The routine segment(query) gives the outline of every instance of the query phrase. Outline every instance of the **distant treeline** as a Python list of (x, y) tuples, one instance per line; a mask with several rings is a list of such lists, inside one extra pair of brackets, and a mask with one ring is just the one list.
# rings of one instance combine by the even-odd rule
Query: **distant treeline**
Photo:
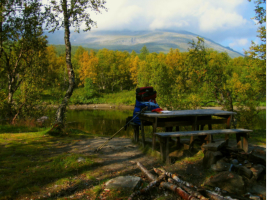
[[(74, 96), (70, 99), (70, 103), (107, 103), (103, 95), (113, 99), (113, 96), (108, 94), (119, 92), (122, 99), (115, 101), (118, 102), (132, 104), (132, 100), (135, 88), (146, 86), (153, 86), (157, 92), (157, 101), (161, 107), (165, 107), (169, 109), (190, 109), (205, 105), (212, 102), (216, 105), (222, 106), (229, 110), (233, 110), (233, 105), (238, 106), (240, 110), (250, 108), (251, 112), (262, 102), (266, 102), (266, 69), (265, 60), (257, 58), (247, 57), (230, 58), (227, 53), (219, 53), (211, 49), (205, 49), (203, 38), (198, 38), (198, 41), (191, 41), (191, 49), (187, 52), (181, 52), (177, 49), (171, 49), (167, 54), (161, 53), (150, 53), (145, 45), (138, 55), (134, 50), (130, 53), (126, 51), (116, 51), (105, 49), (96, 50), (80, 47), (72, 47), (72, 63), (75, 74), (75, 85)], [(63, 93), (68, 87), (68, 72), (66, 68), (66, 63), (64, 51), (64, 46), (60, 45), (54, 46), (49, 44), (41, 54), (36, 53), (31, 57), (27, 57), (28, 60), (23, 61), (21, 66), (26, 66), (19, 76), (15, 76), (17, 85), (16, 88), (17, 92), (13, 92), (12, 97), (7, 82), (12, 80), (5, 76), (0, 76), (0, 108), (3, 112), (6, 108), (11, 95), (14, 109), (12, 116), (29, 116), (38, 114), (33, 112), (33, 107), (41, 108), (42, 102), (59, 103), (63, 97)], [(9, 71), (0, 71), (3, 75)], [(40, 109), (36, 109), (34, 112), (39, 112)]]
[[(76, 76), (77, 87), (82, 88), (89, 99), (100, 93), (108, 93), (125, 90), (131, 90), (137, 87), (148, 86), (153, 86), (158, 93), (157, 101), (163, 106), (171, 108), (188, 108), (197, 107), (204, 102), (214, 102), (219, 105), (225, 106), (228, 109), (232, 110), (234, 104), (240, 106), (255, 106), (260, 102), (265, 100), (266, 92), (265, 87), (266, 67), (263, 60), (246, 57), (230, 58), (227, 53), (219, 53), (211, 49), (205, 49), (203, 38), (198, 38), (197, 42), (192, 41), (190, 52), (181, 52), (177, 49), (170, 49), (169, 53), (165, 54), (161, 53), (150, 53), (144, 45), (139, 54), (133, 51), (130, 53), (126, 52), (103, 49), (97, 51), (81, 47), (74, 47), (72, 61)], [(58, 62), (62, 61), (61, 64), (50, 64), (53, 68), (50, 73), (50, 77), (54, 76), (59, 82), (52, 87), (58, 87), (65, 84), (64, 80), (64, 67), (60, 70), (64, 63), (64, 57), (60, 56), (53, 61)], [(55, 56), (59, 50), (59, 46), (49, 46), (49, 51)]]

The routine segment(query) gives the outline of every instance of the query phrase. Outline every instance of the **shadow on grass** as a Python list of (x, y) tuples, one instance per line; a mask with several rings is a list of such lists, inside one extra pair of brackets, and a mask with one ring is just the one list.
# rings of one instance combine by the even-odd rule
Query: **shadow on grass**
[[(63, 148), (64, 144), (70, 143), (74, 140), (76, 140), (81, 136), (72, 137), (64, 137), (66, 138), (58, 137), (44, 136), (44, 133), (36, 134), (34, 136), (30, 133), (19, 134), (9, 134), (6, 139), (5, 136), (0, 137), (0, 175), (1, 179), (0, 184), (0, 192), (1, 196), (0, 199), (15, 199), (24, 195), (37, 193), (38, 192), (45, 192), (45, 188), (57, 181), (60, 179), (65, 179), (64, 187), (70, 182), (75, 182), (66, 179), (66, 178), (76, 176), (86, 171), (90, 171), (100, 165), (94, 161), (94, 157), (81, 155), (82, 154), (68, 153), (71, 148)], [(79, 157), (83, 157), (85, 160), (81, 162), (77, 161)]]
[(18, 126), (6, 125), (1, 125), (0, 128), (0, 134), (7, 133), (19, 133), (32, 132), (43, 131), (47, 128), (30, 127), (24, 126), (26, 127), (22, 126)]

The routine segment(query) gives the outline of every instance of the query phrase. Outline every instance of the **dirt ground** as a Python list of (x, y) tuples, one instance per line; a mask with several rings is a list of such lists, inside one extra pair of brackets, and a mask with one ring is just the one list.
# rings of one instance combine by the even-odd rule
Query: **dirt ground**
[(114, 171), (127, 172), (131, 173), (137, 170), (136, 164), (134, 163), (139, 162), (144, 163), (146, 167), (150, 169), (154, 166), (160, 164), (159, 160), (150, 156), (146, 155), (139, 150), (138, 144), (133, 144), (131, 139), (127, 138), (114, 138), (107, 143), (100, 151), (96, 152), (94, 151), (105, 142), (106, 142), (108, 138), (94, 138), (96, 139), (91, 139), (80, 141), (71, 146), (69, 153), (81, 153), (85, 155), (95, 155), (100, 159), (98, 161), (105, 170)]
[[(181, 160), (185, 157), (195, 156), (202, 153), (200, 149), (196, 149), (195, 151), (183, 156), (180, 160), (174, 160), (172, 164), (166, 165), (160, 161), (158, 157), (150, 156), (144, 153), (140, 149), (140, 145), (132, 143), (132, 140), (128, 138), (114, 138), (107, 143), (99, 152), (95, 152), (96, 149), (105, 142), (106, 142), (108, 138), (97, 138), (93, 139), (80, 140), (73, 145), (68, 145), (60, 150), (69, 153), (80, 153), (86, 156), (94, 156), (98, 159), (95, 161), (99, 164), (97, 170), (103, 172), (97, 176), (97, 180), (101, 180), (114, 178), (121, 175), (132, 175), (141, 177), (145, 182), (149, 182), (144, 175), (137, 166), (136, 162), (142, 163), (148, 170), (152, 172), (154, 167), (158, 167), (163, 168), (167, 171), (177, 174), (184, 180), (189, 182), (198, 187), (205, 181), (206, 177), (209, 177), (215, 173), (210, 170), (204, 169), (202, 165), (202, 159), (188, 160)], [(253, 145), (249, 145), (249, 152), (256, 146)], [(266, 186), (266, 180), (262, 180), (260, 184)], [(229, 143), (231, 145), (235, 145), (234, 140)], [(266, 146), (260, 147), (266, 151)], [(75, 197), (74, 193), (71, 197)], [(173, 199), (171, 198), (163, 198), (166, 199)], [(151, 199), (157, 199), (156, 197)]]

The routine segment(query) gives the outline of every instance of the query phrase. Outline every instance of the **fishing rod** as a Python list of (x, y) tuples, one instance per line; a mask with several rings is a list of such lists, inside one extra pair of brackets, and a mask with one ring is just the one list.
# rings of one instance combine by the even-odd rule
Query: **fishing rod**
[(105, 142), (97, 148), (94, 152), (98, 152), (99, 151), (112, 139), (113, 139), (116, 134), (120, 132), (123, 128), (127, 127), (127, 125), (139, 115), (145, 111), (148, 107), (143, 108), (136, 116), (135, 116), (129, 121), (119, 130), (113, 135)]

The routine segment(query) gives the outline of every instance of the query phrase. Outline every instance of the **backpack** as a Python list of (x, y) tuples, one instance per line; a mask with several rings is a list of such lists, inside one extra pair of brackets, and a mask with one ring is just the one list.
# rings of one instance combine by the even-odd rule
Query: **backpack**
[[(136, 89), (136, 99), (135, 108), (133, 113), (133, 117), (145, 107), (149, 107), (147, 109), (147, 111), (150, 111), (154, 109), (159, 108), (159, 106), (156, 102), (156, 96), (157, 92), (155, 91), (154, 91), (153, 87), (141, 87)], [(141, 125), (141, 122), (138, 116), (132, 121), (136, 124)]]
[(141, 88), (137, 88), (136, 91), (136, 100), (140, 101), (142, 102), (151, 100), (152, 101), (156, 103), (155, 99), (156, 97), (157, 92), (155, 91), (154, 91), (153, 87), (139, 87)]

